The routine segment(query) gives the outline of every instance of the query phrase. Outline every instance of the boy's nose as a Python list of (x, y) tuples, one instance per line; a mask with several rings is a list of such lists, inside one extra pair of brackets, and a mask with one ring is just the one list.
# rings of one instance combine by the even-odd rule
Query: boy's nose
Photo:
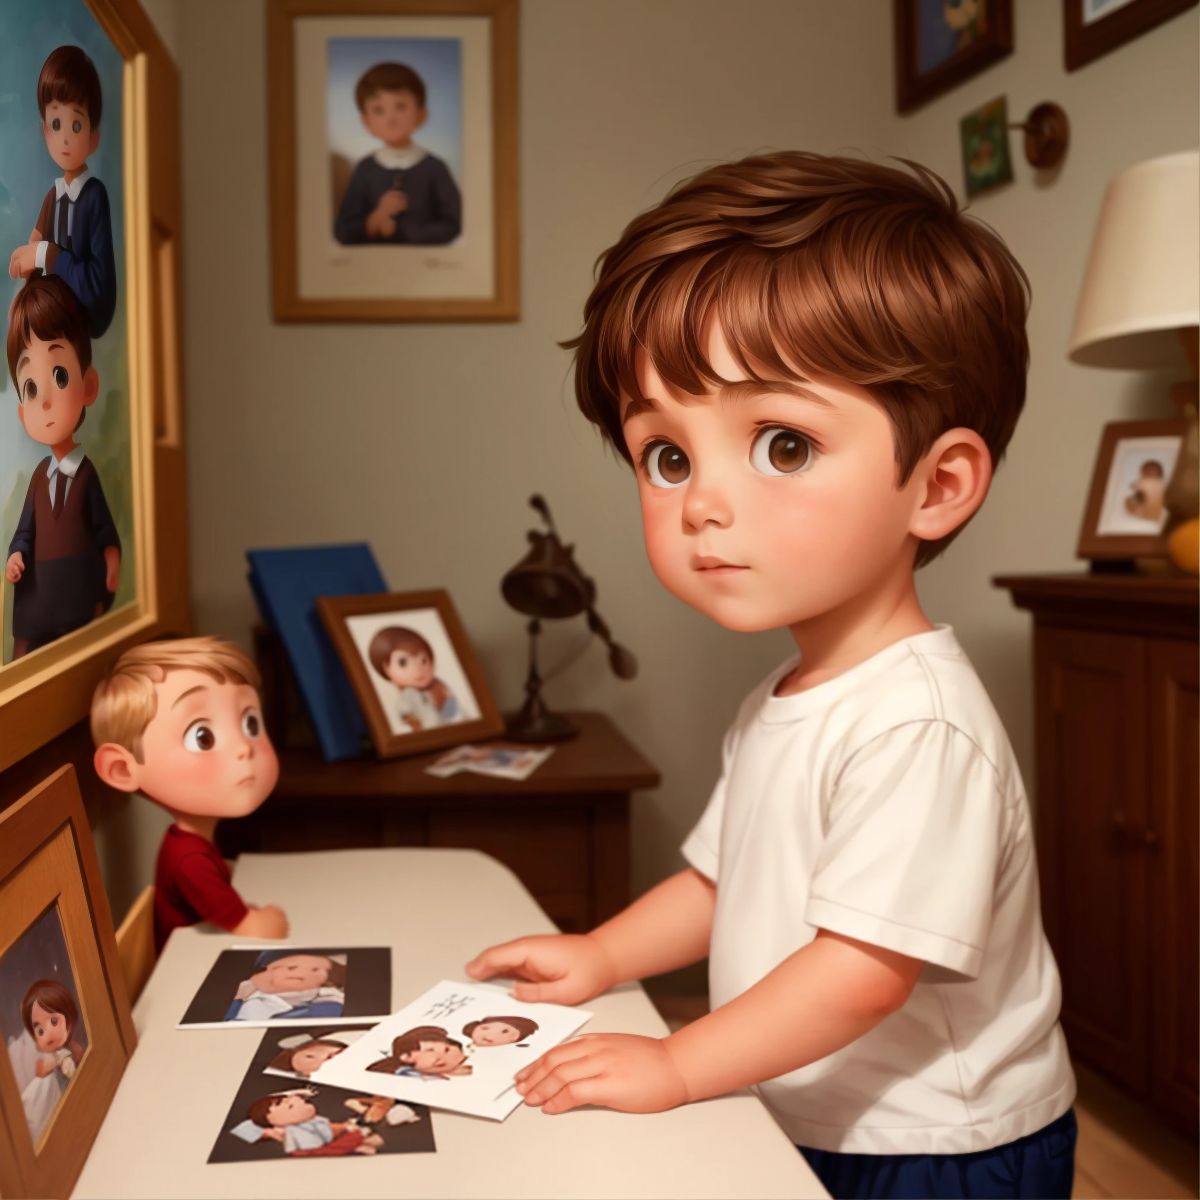
[(733, 516), (731, 504), (726, 490), (714, 480), (705, 480), (695, 477), (685, 485), (686, 492), (683, 507), (683, 521), (688, 528), (699, 529), (709, 524), (725, 527), (732, 523)]

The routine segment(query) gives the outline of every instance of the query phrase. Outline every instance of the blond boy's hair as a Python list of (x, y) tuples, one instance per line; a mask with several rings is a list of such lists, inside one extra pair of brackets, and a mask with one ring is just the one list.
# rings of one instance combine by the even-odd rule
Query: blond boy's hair
[(254, 664), (238, 646), (223, 639), (208, 636), (139, 644), (124, 652), (117, 661), (109, 675), (97, 685), (91, 705), (90, 726), (95, 746), (113, 742), (131, 752), (139, 763), (143, 761), (142, 735), (156, 713), (157, 699), (154, 685), (162, 682), (170, 671), (184, 669), (203, 672), (219, 682), (260, 687), (260, 676)]

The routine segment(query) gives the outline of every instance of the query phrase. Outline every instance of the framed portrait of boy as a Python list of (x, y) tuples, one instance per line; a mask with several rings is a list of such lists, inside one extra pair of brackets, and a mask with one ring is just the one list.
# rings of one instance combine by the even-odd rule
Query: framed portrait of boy
[(0, 1028), (5, 1052), (0, 1058), (0, 1192), (7, 1196), (56, 1196), (68, 1194), (79, 1174), (137, 1041), (95, 850), (73, 768), (60, 770), (0, 815)]
[(378, 756), (386, 758), (419, 753), (497, 735), (505, 726), (454, 606), (444, 590), (362, 596), (320, 597), (317, 609), (352, 684)]
[(0, 70), (10, 101), (0, 108), (0, 190), (7, 198), (0, 211), (7, 360), (0, 375), (0, 490), (0, 728), (0, 771), (85, 717), (92, 689), (112, 657), (134, 641), (187, 625), (186, 521), (178, 328), (179, 167), (177, 77), (169, 56), (137, 0), (12, 0), (0, 7)]
[(1012, 0), (893, 0), (894, 36), (897, 112), (907, 112), (955, 87), (1013, 51), (1013, 23)]
[(1094, 561), (1162, 557), (1167, 557), (1166, 530), (1169, 514), (1165, 504), (1165, 493), (1176, 464), (1186, 431), (1186, 420), (1180, 419), (1111, 422), (1105, 426), (1097, 456), (1077, 550), (1078, 557)]
[(268, 57), (272, 257), (275, 319), (282, 321), (510, 320), (518, 318), (517, 34), (518, 0), (269, 0)]

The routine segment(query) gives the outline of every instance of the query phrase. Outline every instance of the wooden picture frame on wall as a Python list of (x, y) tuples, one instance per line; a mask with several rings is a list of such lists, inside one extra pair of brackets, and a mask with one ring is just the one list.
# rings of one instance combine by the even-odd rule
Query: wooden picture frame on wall
[(1063, 0), (1064, 64), (1067, 71), (1073, 71), (1116, 49), (1160, 24), (1196, 5), (1200, 0)]
[(517, 42), (519, 0), (268, 0), (267, 60), (273, 299), (276, 321), (359, 321), (512, 320), (519, 316)]
[(5, 1051), (0, 1057), (0, 1193), (7, 1197), (66, 1197), (80, 1173), (136, 1043), (128, 996), (94, 846), (73, 767), (64, 767), (0, 815), (0, 1027)]
[[(37, 85), (42, 62), (59, 45), (81, 45), (101, 74), (104, 103), (98, 159), (109, 196), (118, 302), (110, 328), (92, 342), (93, 363), (116, 362), (118, 379), (100, 377), (100, 394), (78, 436), (89, 458), (104, 459), (97, 468), (111, 507), (119, 495), (126, 532), (121, 538), (120, 584), (110, 610), (15, 659), (14, 629), (0, 627), (0, 772), (53, 739), (87, 716), (93, 689), (115, 657), (130, 644), (167, 632), (187, 632), (189, 615), (184, 439), (179, 346), (180, 142), (177, 70), (151, 22), (135, 0), (21, 0), (0, 9), (0, 37), (23, 39), (19, 61), (28, 64), (27, 77), (9, 82), (20, 103), (0, 118), (6, 149), (0, 173), (19, 171), (39, 197), (60, 170), (48, 155), (38, 126)], [(5, 561), (27, 490), (39, 448), (26, 437), (22, 460), (0, 471), (0, 505), (7, 523), (0, 536)], [(37, 213), (23, 196), (16, 245), (25, 242)], [(13, 613), (16, 585), (0, 576), (0, 615)], [(25, 281), (4, 279), (6, 308)], [(38, 21), (22, 21), (21, 3), (36, 8)], [(12, 387), (6, 365), (0, 393)], [(16, 225), (2, 229), (13, 240)]]
[(1013, 0), (973, 0), (969, 3), (945, 5), (939, 0), (893, 0), (894, 38), (897, 112), (908, 112), (956, 86), (1013, 52)]
[(386, 758), (415, 754), (499, 735), (505, 725), (454, 605), (445, 589), (427, 591), (360, 596), (319, 597), (316, 607), (353, 687), (378, 756)]
[(1174, 470), (1187, 428), (1187, 420), (1180, 418), (1111, 422), (1104, 427), (1098, 451), (1077, 549), (1077, 557), (1094, 561), (1168, 557), (1164, 492)]

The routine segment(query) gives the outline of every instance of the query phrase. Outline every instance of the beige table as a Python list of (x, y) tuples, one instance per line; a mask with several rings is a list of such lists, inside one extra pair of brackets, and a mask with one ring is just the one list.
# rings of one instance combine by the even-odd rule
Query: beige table
[[(648, 1116), (587, 1109), (552, 1117), (522, 1106), (502, 1124), (438, 1111), (433, 1116), (437, 1153), (307, 1161), (208, 1165), (207, 1158), (263, 1030), (249, 1029), (179, 1031), (174, 1026), (220, 951), (239, 939), (188, 928), (174, 933), (133, 1013), (140, 1040), (75, 1190), (74, 1197), (441, 1197), (601, 1197), (606, 1198), (825, 1197), (818, 1181), (754, 1095), (743, 1093)], [(492, 858), (468, 850), (378, 849), (283, 855), (242, 855), (233, 882), (250, 901), (280, 903), (290, 915), (294, 943), (390, 944), (396, 1008), (440, 979), (464, 979), (463, 965), (479, 948), (525, 933), (552, 932), (554, 928), (513, 874)], [(589, 1003), (590, 1029), (662, 1036), (666, 1027), (639, 985), (625, 985)]]

